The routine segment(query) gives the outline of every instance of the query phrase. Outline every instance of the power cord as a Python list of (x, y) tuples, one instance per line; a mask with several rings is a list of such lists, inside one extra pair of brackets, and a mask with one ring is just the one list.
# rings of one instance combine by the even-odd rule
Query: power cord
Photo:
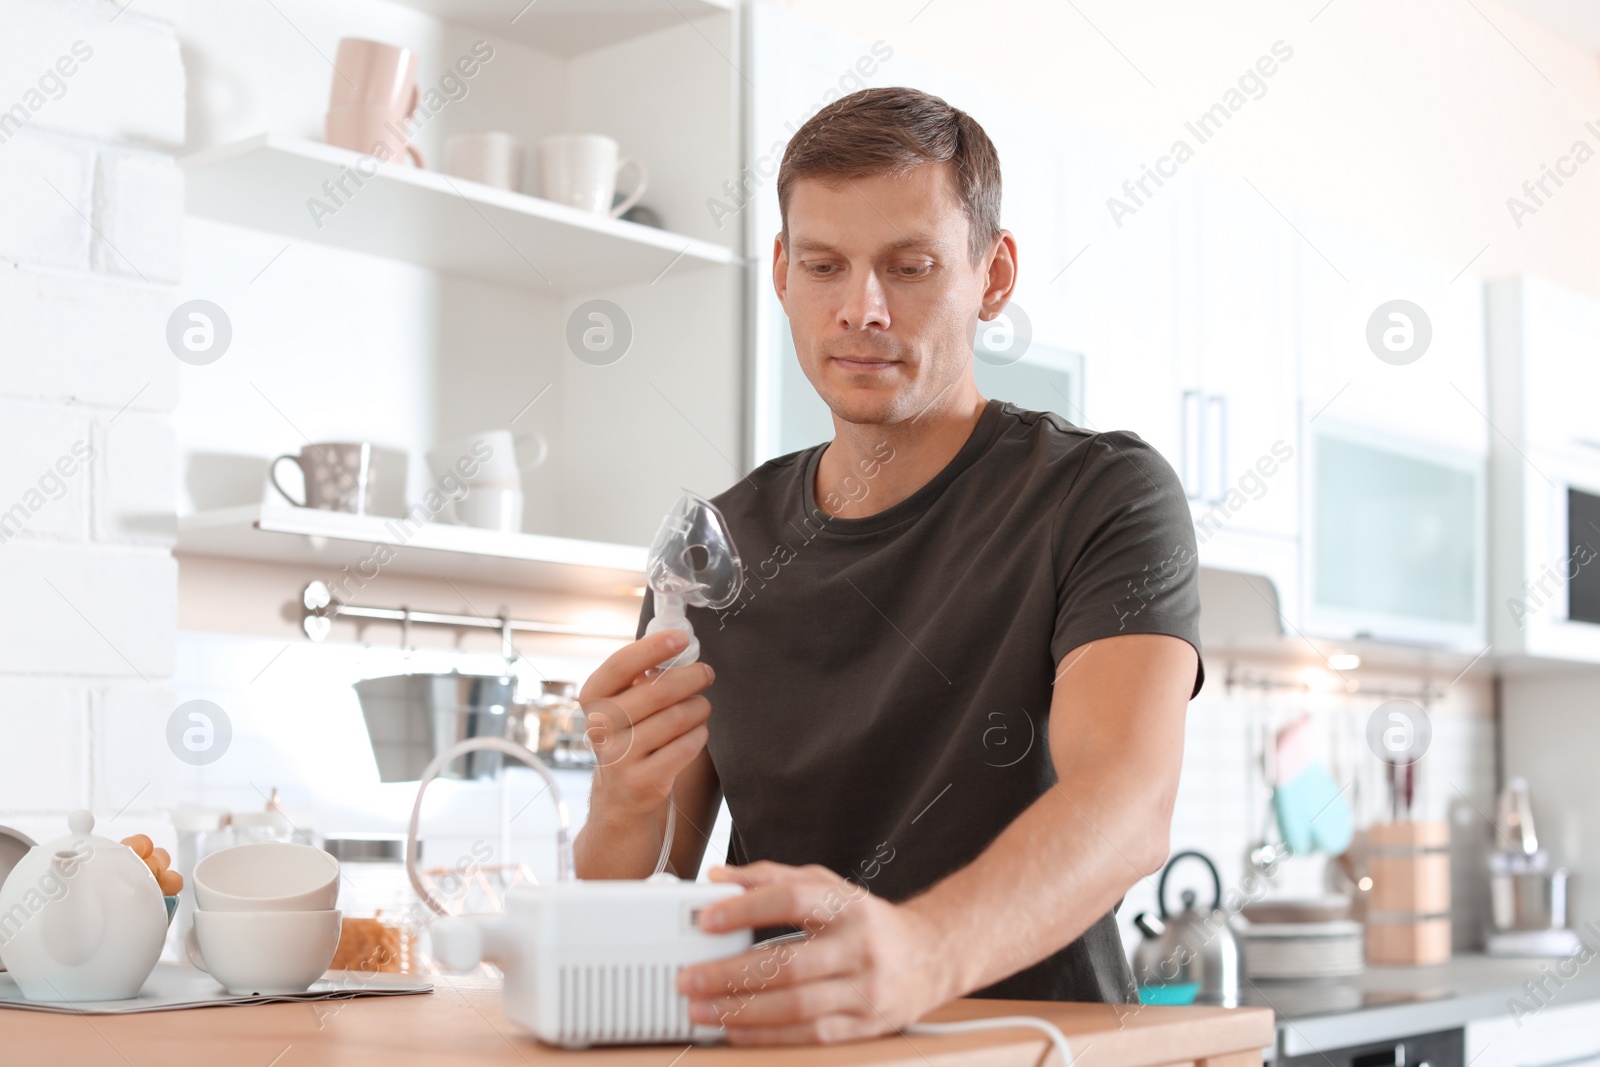
[(1027, 1028), (1042, 1031), (1047, 1037), (1060, 1060), (1060, 1067), (1072, 1067), (1073, 1059), (1066, 1037), (1056, 1025), (1042, 1018), (1030, 1016), (1010, 1016), (941, 1023), (922, 1023), (909, 1026), (904, 1029), (904, 1033), (937, 1036), (977, 1031), (1014, 1028)]

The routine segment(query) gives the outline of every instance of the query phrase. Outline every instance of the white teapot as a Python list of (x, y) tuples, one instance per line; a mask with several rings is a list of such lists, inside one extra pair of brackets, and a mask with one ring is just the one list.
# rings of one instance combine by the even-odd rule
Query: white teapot
[(143, 861), (126, 845), (90, 834), (95, 823), (91, 812), (80, 810), (69, 815), (70, 834), (33, 847), (12, 870), (0, 889), (0, 959), (29, 1000), (64, 1002), (118, 1000), (136, 997), (161, 953), (167, 929), (167, 912), (159, 885)]

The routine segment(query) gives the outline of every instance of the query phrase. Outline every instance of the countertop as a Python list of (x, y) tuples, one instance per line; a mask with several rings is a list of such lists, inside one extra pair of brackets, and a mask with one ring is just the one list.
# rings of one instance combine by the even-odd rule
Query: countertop
[[(320, 1065), (372, 1065), (471, 1064), (475, 1067), (571, 1064), (595, 1067), (684, 1067), (756, 1064), (778, 1067), (836, 1067), (847, 1064), (942, 1067), (971, 1063), (999, 1067), (1037, 1067), (1046, 1062), (1047, 1040), (1038, 1030), (1014, 1029), (939, 1037), (901, 1035), (843, 1045), (773, 1049), (684, 1046), (653, 1046), (566, 1051), (540, 1045), (501, 1015), (496, 979), (437, 978), (435, 993), (414, 996), (224, 1007), (127, 1015), (64, 1015), (0, 1009), (0, 1064), (168, 1067), (201, 1064), (234, 1067), (316, 1067)], [(1273, 1038), (1273, 1016), (1268, 1010), (976, 1000), (961, 1000), (928, 1016), (938, 1021), (1021, 1014), (1040, 1015), (1057, 1024), (1068, 1037), (1076, 1067), (1254, 1067)]]
[[(1406, 1035), (1453, 1029), (1471, 1021), (1510, 1014), (1509, 998), (1527, 998), (1522, 984), (1554, 974), (1558, 959), (1515, 959), (1463, 954), (1444, 964), (1424, 967), (1369, 967), (1363, 975), (1337, 982), (1288, 984), (1245, 981), (1244, 1002), (1275, 1007), (1279, 1034), (1278, 1053), (1292, 1055), (1395, 1039)], [(1600, 968), (1580, 967), (1574, 977), (1560, 980), (1559, 999), (1567, 1004), (1600, 999)], [(1396, 995), (1416, 998), (1386, 1003)]]

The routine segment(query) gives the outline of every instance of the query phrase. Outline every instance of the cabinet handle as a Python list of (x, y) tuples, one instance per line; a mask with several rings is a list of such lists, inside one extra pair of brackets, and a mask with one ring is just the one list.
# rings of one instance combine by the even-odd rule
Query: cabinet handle
[(1203, 442), (1203, 402), (1201, 393), (1197, 390), (1184, 390), (1181, 395), (1180, 462), (1180, 474), (1188, 499), (1192, 501), (1204, 501), (1203, 468), (1202, 446)]
[(1218, 394), (1206, 397), (1206, 416), (1204, 420), (1205, 452), (1206, 484), (1212, 491), (1205, 494), (1207, 502), (1214, 505), (1224, 502), (1228, 489), (1228, 414), (1227, 399), (1225, 395)]

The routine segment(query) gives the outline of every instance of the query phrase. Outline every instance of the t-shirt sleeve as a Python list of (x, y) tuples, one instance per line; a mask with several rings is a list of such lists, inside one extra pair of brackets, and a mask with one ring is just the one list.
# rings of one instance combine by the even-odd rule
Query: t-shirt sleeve
[(647, 590), (642, 599), (642, 604), (636, 630), (636, 640), (644, 637), (647, 626), (654, 617), (654, 596)]
[[(1132, 432), (1099, 433), (1083, 445), (1088, 451), (1071, 486), (1055, 511), (1052, 544), (1057, 591), (1057, 613), (1051, 647), (1056, 664), (1075, 648), (1091, 641), (1128, 633), (1165, 634), (1182, 638), (1200, 652), (1197, 544), (1186, 497), (1174, 470), (1156, 450)], [(1203, 664), (1198, 666), (1193, 692), (1197, 695), (1204, 680)]]

